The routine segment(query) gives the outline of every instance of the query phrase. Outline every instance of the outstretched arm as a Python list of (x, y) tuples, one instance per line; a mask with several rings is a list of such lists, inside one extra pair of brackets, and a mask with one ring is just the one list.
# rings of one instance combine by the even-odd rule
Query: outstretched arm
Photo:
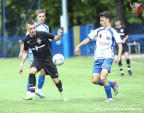
[(76, 46), (75, 51), (76, 56), (79, 52), (80, 47), (86, 44), (90, 41), (90, 38), (86, 38), (86, 39), (82, 41), (79, 45)]

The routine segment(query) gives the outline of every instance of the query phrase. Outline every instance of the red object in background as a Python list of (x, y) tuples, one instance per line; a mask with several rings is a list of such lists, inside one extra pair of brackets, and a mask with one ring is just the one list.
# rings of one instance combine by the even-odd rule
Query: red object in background
[(141, 11), (142, 3), (137, 9), (136, 13), (141, 13)]

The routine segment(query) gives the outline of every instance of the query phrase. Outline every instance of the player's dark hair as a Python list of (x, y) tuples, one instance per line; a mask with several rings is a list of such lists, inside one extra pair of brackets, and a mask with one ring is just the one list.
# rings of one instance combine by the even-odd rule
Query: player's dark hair
[(28, 24), (32, 25), (36, 23), (32, 20), (28, 20), (26, 23), (26, 27)]
[(121, 22), (121, 18), (120, 17), (116, 17), (115, 20), (115, 21), (120, 20)]
[(112, 16), (110, 12), (109, 11), (105, 11), (99, 14), (101, 18), (102, 17), (105, 17), (109, 19), (111, 21)]
[(38, 15), (40, 13), (45, 13), (45, 10), (43, 9), (39, 9), (36, 11), (36, 15)]

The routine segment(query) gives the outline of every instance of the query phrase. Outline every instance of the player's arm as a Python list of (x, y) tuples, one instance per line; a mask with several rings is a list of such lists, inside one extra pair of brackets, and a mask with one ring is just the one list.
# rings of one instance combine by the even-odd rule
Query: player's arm
[(58, 29), (57, 34), (58, 35), (54, 37), (54, 39), (55, 41), (59, 41), (61, 37), (63, 31), (61, 30), (63, 29)]
[(126, 35), (124, 39), (123, 38), (123, 42), (124, 44), (129, 37), (129, 35)]
[(129, 37), (127, 30), (127, 28), (125, 28), (124, 32), (125, 30), (125, 38), (122, 40), (124, 44)]
[(82, 41), (79, 45), (76, 46), (75, 50), (75, 54), (78, 54), (79, 52), (80, 47), (86, 44), (90, 41), (90, 38), (86, 38), (86, 39)]
[(19, 59), (22, 60), (22, 55), (24, 48), (24, 44), (22, 43), (21, 49), (19, 55)]
[(115, 63), (119, 63), (120, 59), (121, 60), (122, 48), (123, 50), (122, 44), (118, 44), (119, 49), (118, 50), (118, 54), (116, 60), (115, 58)]
[(25, 40), (24, 42), (23, 46), (24, 44), (24, 48), (23, 51), (24, 49), (22, 56), (21, 64), (20, 65), (19, 73), (20, 75), (23, 71), (23, 65), (26, 59), (27, 59), (28, 53), (28, 47), (29, 47), (26, 42)]
[(23, 71), (23, 65), (25, 61), (27, 58), (28, 54), (28, 50), (24, 50), (22, 56), (21, 64), (20, 65), (19, 73), (20, 75)]

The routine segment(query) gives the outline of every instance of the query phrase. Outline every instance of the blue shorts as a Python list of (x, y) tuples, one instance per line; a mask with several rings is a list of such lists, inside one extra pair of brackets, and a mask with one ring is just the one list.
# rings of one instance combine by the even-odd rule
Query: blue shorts
[(113, 59), (97, 59), (99, 60), (95, 60), (92, 73), (101, 73), (102, 68), (103, 69), (107, 69), (109, 72), (110, 73), (111, 72), (111, 68), (113, 61)]
[(32, 53), (28, 53), (28, 55), (29, 63), (33, 62), (34, 58)]

